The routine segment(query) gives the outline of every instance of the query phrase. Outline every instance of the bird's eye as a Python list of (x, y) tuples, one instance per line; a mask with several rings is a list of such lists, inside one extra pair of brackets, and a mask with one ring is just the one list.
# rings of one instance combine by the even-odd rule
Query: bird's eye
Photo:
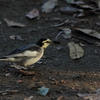
[(50, 41), (48, 41), (45, 43), (50, 43)]

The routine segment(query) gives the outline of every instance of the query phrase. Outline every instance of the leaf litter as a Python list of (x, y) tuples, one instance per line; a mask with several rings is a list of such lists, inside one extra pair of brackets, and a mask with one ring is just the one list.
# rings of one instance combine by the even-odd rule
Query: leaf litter
[(64, 27), (60, 27), (57, 29), (61, 29), (63, 32), (62, 36), (66, 39), (71, 38), (72, 34), (71, 36), (71, 32), (72, 30), (68, 28)]
[(24, 98), (24, 100), (32, 100), (33, 96), (28, 97)]
[(83, 97), (81, 98), (88, 100), (86, 99), (91, 100), (100, 100), (100, 89), (97, 90), (92, 93), (82, 94), (78, 93), (77, 95), (80, 97)]
[(96, 30), (88, 29), (84, 29), (78, 28), (74, 28), (75, 30), (83, 33), (96, 38), (100, 39), (100, 32), (99, 34)]
[(48, 0), (47, 3), (46, 1), (42, 7), (42, 12), (48, 13), (51, 12), (58, 3), (58, 0)]
[(84, 10), (71, 6), (72, 5), (69, 5), (62, 7), (58, 10), (63, 13), (67, 13), (74, 14), (72, 13), (82, 12)]
[(31, 10), (31, 11), (26, 14), (26, 18), (27, 17), (31, 19), (38, 17), (39, 19), (39, 10), (35, 8)]
[(70, 42), (68, 43), (69, 51), (70, 58), (75, 59), (81, 58), (84, 54), (84, 50), (81, 48), (83, 47), (81, 47), (77, 44), (74, 43), (74, 42)]
[(39, 94), (44, 96), (49, 92), (49, 88), (47, 88), (43, 86), (43, 87), (37, 89), (40, 90), (36, 93), (40, 93)]
[(22, 37), (18, 35), (12, 35), (8, 37), (13, 40), (19, 40), (24, 41), (24, 39), (22, 39)]
[(18, 22), (15, 22), (6, 18), (4, 18), (4, 20), (7, 24), (9, 26), (13, 26), (22, 27), (26, 27), (26, 25)]
[(10, 90), (6, 89), (8, 90), (0, 91), (0, 94), (4, 95), (9, 94), (18, 93), (20, 91), (18, 90)]

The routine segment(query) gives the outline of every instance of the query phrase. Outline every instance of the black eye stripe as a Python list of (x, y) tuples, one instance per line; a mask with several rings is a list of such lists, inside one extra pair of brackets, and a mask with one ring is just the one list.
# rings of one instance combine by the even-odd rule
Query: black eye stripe
[(52, 43), (49, 41), (47, 41), (47, 43)]
[(45, 41), (47, 42), (43, 42), (46, 43), (52, 43), (49, 41)]

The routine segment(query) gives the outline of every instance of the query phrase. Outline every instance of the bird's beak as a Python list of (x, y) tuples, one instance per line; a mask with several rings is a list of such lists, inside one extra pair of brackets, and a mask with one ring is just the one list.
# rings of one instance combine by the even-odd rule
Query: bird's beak
[(60, 42), (58, 41), (52, 41), (53, 44), (60, 44)]

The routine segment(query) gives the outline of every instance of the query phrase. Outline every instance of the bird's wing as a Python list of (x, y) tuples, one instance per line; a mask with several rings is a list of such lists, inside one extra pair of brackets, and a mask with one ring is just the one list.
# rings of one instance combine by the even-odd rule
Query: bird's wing
[(24, 56), (35, 57), (37, 55), (40, 48), (34, 44), (30, 44), (26, 46), (23, 46), (15, 50), (6, 56), (7, 57), (26, 57)]
[(35, 45), (33, 44), (28, 44), (30, 45), (26, 45), (19, 48), (15, 50), (8, 54), (9, 55), (13, 54), (22, 53), (24, 51), (29, 49)]

